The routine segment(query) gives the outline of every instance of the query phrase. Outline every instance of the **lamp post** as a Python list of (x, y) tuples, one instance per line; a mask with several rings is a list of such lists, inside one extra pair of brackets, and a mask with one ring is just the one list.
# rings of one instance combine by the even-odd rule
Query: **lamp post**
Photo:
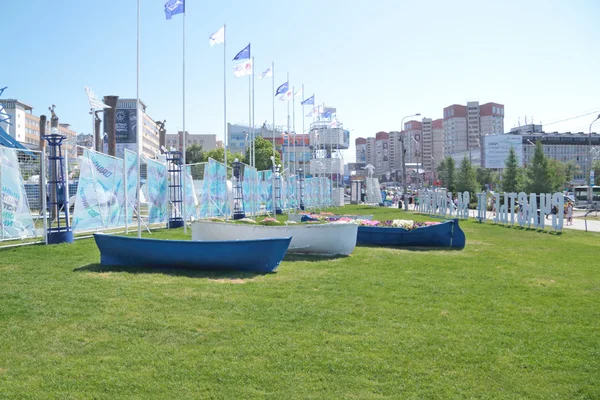
[[(405, 152), (404, 143), (404, 139), (400, 133), (399, 140), (401, 143), (402, 162), (403, 166), (402, 165), (403, 177), (403, 199), (404, 203), (405, 211), (408, 211), (407, 192), (406, 171)], [(419, 113), (415, 114), (406, 116), (402, 118), (401, 123), (401, 128), (404, 132), (404, 119), (422, 115)]]
[(594, 179), (593, 158), (592, 143), (591, 139), (592, 131), (592, 126), (596, 121), (600, 119), (600, 114), (591, 122), (589, 129), (588, 141), (589, 151), (589, 162), (588, 160), (590, 171), (590, 179), (588, 187), (588, 202), (591, 206), (593, 203), (593, 191)]

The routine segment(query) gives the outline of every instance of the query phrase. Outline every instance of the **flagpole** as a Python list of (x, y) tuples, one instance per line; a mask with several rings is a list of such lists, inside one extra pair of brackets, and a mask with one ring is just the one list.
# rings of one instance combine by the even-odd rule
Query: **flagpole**
[(293, 144), (293, 152), (294, 156), (293, 169), (293, 173), (295, 176), (296, 172), (296, 161), (297, 157), (296, 150), (296, 143), (295, 116), (295, 87), (293, 87), (292, 93), (293, 97), (292, 110), (293, 121), (292, 126), (292, 130), (294, 135)]
[(253, 56), (252, 63), (252, 116), (251, 120), (252, 126), (252, 163), (251, 165), (255, 168), (256, 168), (255, 159), (255, 141), (256, 137), (255, 126), (255, 111), (254, 109), (255, 105), (254, 101), (255, 101), (254, 97), (255, 93), (254, 91), (255, 81), (254, 58)]
[[(290, 129), (290, 107), (289, 98), (287, 101), (287, 121), (286, 119), (288, 138), (288, 149), (287, 154), (288, 152), (288, 158), (287, 163), (289, 167), (289, 163), (290, 165), (289, 158), (290, 154), (289, 150), (290, 144), (290, 138), (291, 134)], [(289, 91), (289, 71), (287, 74), (288, 89)], [(285, 157), (284, 160), (283, 169), (286, 169), (285, 162)], [(293, 87), (292, 89), (292, 97), (293, 95)]]
[(229, 204), (227, 181), (228, 170), (227, 157), (228, 143), (227, 136), (227, 107), (226, 84), (227, 81), (226, 76), (227, 76), (226, 69), (226, 24), (224, 24), (223, 29), (224, 38), (223, 41), (223, 50), (224, 61), (223, 65), (224, 87), (224, 140), (223, 144), (224, 148), (224, 160), (226, 176), (225, 177), (225, 196), (226, 204), (224, 208), (226, 222), (228, 219), (228, 215), (227, 208)]
[(141, 201), (140, 202), (141, 179), (141, 153), (140, 149), (141, 145), (140, 128), (144, 124), (140, 124), (140, 104), (139, 93), (140, 81), (139, 77), (140, 65), (140, 0), (137, 0), (137, 45), (136, 86), (136, 119), (137, 163), (137, 182), (136, 186), (137, 194), (137, 199), (136, 203), (137, 211), (138, 238), (141, 238), (141, 211), (140, 207)]
[(305, 143), (304, 139), (305, 127), (304, 123), (305, 117), (305, 113), (304, 102), (305, 98), (304, 89), (304, 84), (302, 84), (302, 104), (301, 102), (302, 110), (302, 166), (305, 170), (304, 159)]
[[(276, 199), (274, 179), (275, 167), (275, 149), (276, 151), (275, 142), (275, 85), (275, 81), (274, 62), (272, 62), (272, 68), (271, 66), (272, 74), (272, 132), (273, 154), (273, 164), (272, 195), (272, 207), (274, 216), (276, 217)], [(283, 152), (283, 143), (282, 145), (282, 154)]]
[(252, 125), (252, 83), (253, 73), (254, 59), (253, 55), (251, 59), (252, 63), (252, 74), (249, 75), (249, 116), (248, 135), (250, 142), (249, 149), (245, 149), (245, 151), (249, 151), (249, 162), (251, 166), (252, 164), (252, 156), (253, 158), (252, 149), (252, 139), (253, 141), (252, 132), (253, 134)]
[[(185, 169), (186, 159), (186, 103), (185, 80), (186, 75), (185, 72), (185, 28), (186, 12), (184, 7), (182, 28), (183, 44), (183, 67), (182, 71), (183, 75), (182, 100), (183, 110), (183, 132), (182, 136), (183, 140), (183, 152), (182, 157), (184, 169)], [(184, 231), (187, 235), (187, 219), (185, 207), (186, 197), (186, 174), (184, 171), (183, 178), (183, 195), (182, 210), (180, 210), (183, 218)]]

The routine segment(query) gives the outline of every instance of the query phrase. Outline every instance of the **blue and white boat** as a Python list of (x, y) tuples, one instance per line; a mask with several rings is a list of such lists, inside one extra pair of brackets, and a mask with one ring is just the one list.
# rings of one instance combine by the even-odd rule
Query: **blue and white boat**
[(151, 239), (95, 234), (94, 238), (101, 254), (101, 264), (110, 266), (165, 268), (216, 269), (236, 270), (265, 273), (274, 271), (279, 265), (285, 255), (292, 237), (248, 240), (190, 241)]

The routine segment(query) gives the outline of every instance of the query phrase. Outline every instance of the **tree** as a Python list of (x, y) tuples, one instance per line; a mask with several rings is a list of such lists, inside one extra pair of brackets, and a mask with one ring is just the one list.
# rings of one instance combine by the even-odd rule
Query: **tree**
[(519, 166), (517, 155), (515, 150), (511, 145), (507, 159), (505, 161), (505, 167), (502, 178), (502, 188), (503, 192), (516, 193), (522, 190), (522, 175), (523, 171)]
[(555, 159), (548, 159), (548, 168), (551, 184), (552, 192), (562, 191), (565, 185), (565, 183), (568, 179), (566, 177), (566, 164), (559, 161)]
[(466, 191), (470, 193), (472, 198), (477, 190), (477, 185), (476, 174), (471, 162), (466, 155), (461, 162), (457, 175), (456, 182), (456, 191), (461, 193)]
[[(255, 140), (255, 161), (257, 170), (261, 171), (264, 170), (272, 170), (272, 163), (270, 158), (273, 154), (273, 146), (272, 142), (265, 139), (259, 136)], [(250, 165), (250, 148), (245, 151), (245, 156), (243, 159), (244, 163)], [(275, 153), (275, 160), (276, 164), (280, 164), (281, 160), (280, 155), (277, 150)]]
[(480, 190), (486, 190), (486, 185), (491, 188), (497, 184), (498, 180), (498, 176), (496, 172), (491, 169), (480, 167), (476, 167), (476, 179)]
[(552, 191), (552, 180), (548, 164), (548, 160), (543, 153), (541, 142), (537, 140), (533, 157), (531, 164), (527, 167), (526, 190), (530, 193), (548, 193)]
[[(211, 158), (219, 162), (224, 163), (224, 159), (225, 151), (223, 147), (219, 147), (208, 151), (205, 155), (206, 159)], [(231, 167), (235, 158), (235, 157), (228, 149), (227, 151), (227, 164), (230, 168)]]
[[(594, 177), (595, 185), (600, 185), (600, 160), (596, 160), (593, 165), (594, 173)], [(585, 177), (587, 178), (585, 179), (589, 181), (589, 177)]]
[(199, 163), (206, 162), (205, 154), (201, 145), (197, 144), (193, 144), (186, 148), (186, 164), (194, 164)]
[(449, 191), (454, 192), (455, 190), (455, 165), (454, 161), (452, 157), (448, 156), (441, 162), (438, 168), (438, 175), (440, 180), (445, 188)]
[(579, 174), (581, 169), (580, 168), (573, 160), (564, 163), (564, 177), (565, 179), (563, 187), (565, 188), (569, 187), (575, 176), (575, 175)]

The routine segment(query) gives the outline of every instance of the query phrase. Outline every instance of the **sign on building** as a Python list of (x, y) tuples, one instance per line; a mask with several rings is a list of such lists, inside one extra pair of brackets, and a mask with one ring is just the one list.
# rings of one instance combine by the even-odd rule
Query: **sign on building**
[(515, 150), (519, 166), (522, 166), (523, 160), (523, 155), (522, 136), (518, 135), (508, 135), (502, 134), (500, 135), (487, 135), (483, 137), (484, 141), (484, 154), (483, 167), (486, 168), (500, 169), (505, 168), (505, 162), (508, 156), (510, 148), (513, 147)]

